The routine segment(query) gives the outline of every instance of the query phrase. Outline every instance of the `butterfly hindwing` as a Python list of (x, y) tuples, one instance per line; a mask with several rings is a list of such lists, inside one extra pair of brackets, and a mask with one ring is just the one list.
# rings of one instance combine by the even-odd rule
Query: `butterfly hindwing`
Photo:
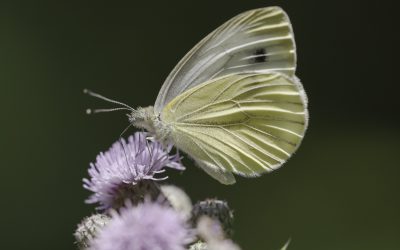
[(244, 12), (229, 20), (206, 37), (201, 41), (181, 60), (170, 74), (164, 83), (158, 96), (154, 107), (156, 112), (160, 113), (166, 104), (170, 102), (173, 98), (187, 90), (206, 81), (222, 76), (232, 74), (239, 74), (245, 72), (263, 73), (267, 71), (273, 71), (280, 72), (289, 76), (293, 76), (296, 66), (296, 52), (294, 38), (290, 21), (285, 12), (280, 7), (269, 7)]
[(247, 176), (257, 176), (265, 172), (270, 172), (282, 165), (294, 152), (302, 140), (307, 124), (307, 106), (305, 94), (300, 84), (294, 79), (280, 73), (272, 72), (263, 74), (249, 73), (233, 74), (213, 79), (190, 89), (176, 97), (166, 106), (161, 114), (161, 121), (170, 129), (170, 138), (174, 141), (175, 145), (199, 162), (201, 167), (208, 169), (208, 173), (223, 183), (230, 184), (235, 182), (231, 173)]
[(215, 179), (220, 181), (222, 183), (228, 185), (236, 183), (234, 175), (231, 172), (225, 171), (221, 168), (219, 168), (214, 165), (207, 165), (207, 163), (205, 162), (198, 161), (196, 162), (198, 166)]

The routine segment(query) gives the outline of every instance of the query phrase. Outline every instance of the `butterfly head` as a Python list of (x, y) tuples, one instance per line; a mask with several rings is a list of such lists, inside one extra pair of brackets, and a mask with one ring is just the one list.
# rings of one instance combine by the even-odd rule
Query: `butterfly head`
[(156, 129), (155, 130), (155, 125), (157, 117), (154, 113), (154, 108), (151, 106), (145, 108), (139, 107), (137, 109), (133, 109), (129, 115), (128, 113), (128, 118), (131, 124), (136, 127), (141, 129), (141, 128), (145, 129), (152, 134), (154, 134)]
[(134, 126), (140, 129), (145, 129), (152, 136), (159, 141), (164, 144), (171, 143), (171, 141), (169, 141), (170, 127), (161, 120), (160, 115), (155, 112), (153, 106), (150, 106), (145, 108), (139, 107), (131, 112), (128, 116), (130, 123)]
[(155, 113), (153, 106), (150, 106), (145, 108), (139, 107), (135, 109), (128, 105), (124, 103), (111, 99), (89, 90), (85, 89), (84, 93), (111, 103), (119, 105), (119, 107), (106, 109), (86, 109), (87, 114), (91, 114), (124, 110), (130, 111), (127, 115), (130, 123), (133, 126), (140, 129), (145, 129), (150, 134), (161, 141), (165, 141), (169, 134), (169, 127), (164, 125), (160, 118), (160, 115)]

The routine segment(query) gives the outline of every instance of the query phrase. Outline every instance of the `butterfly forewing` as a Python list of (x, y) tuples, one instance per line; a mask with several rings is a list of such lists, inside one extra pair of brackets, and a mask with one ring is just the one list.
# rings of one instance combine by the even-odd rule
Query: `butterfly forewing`
[(262, 73), (268, 71), (273, 71), (280, 72), (289, 76), (294, 75), (296, 64), (296, 55), (294, 38), (290, 22), (285, 12), (280, 7), (269, 7), (245, 12), (233, 18), (218, 28), (206, 37), (198, 44), (183, 58), (169, 75), (161, 89), (155, 104), (155, 111), (160, 113), (165, 105), (170, 102), (173, 98), (187, 90), (208, 80), (231, 74), (238, 74), (246, 72)]
[(305, 94), (299, 82), (282, 74), (272, 72), (263, 74), (247, 73), (233, 74), (216, 78), (190, 89), (176, 97), (165, 107), (161, 115), (161, 119), (170, 129), (170, 135), (176, 146), (190, 155), (204, 168), (209, 168), (208, 173), (223, 183), (232, 183), (230, 172), (246, 176), (257, 176), (264, 172), (269, 172), (281, 166), (294, 152), (302, 140), (307, 124), (307, 106)]

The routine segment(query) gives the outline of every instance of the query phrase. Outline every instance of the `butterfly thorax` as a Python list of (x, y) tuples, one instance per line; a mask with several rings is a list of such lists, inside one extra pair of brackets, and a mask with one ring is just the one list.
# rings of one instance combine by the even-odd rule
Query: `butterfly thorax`
[(140, 107), (128, 114), (128, 118), (132, 125), (140, 129), (145, 129), (150, 134), (160, 141), (165, 141), (168, 137), (170, 131), (164, 123), (160, 120), (160, 114), (155, 113), (153, 106), (149, 106), (144, 108)]

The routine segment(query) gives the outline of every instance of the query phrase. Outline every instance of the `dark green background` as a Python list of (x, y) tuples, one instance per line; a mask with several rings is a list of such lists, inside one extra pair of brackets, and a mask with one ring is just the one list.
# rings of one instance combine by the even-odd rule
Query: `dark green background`
[(93, 207), (83, 203), (90, 193), (82, 188), (82, 178), (87, 176), (88, 163), (94, 160), (97, 153), (108, 148), (128, 123), (124, 114), (116, 113), (94, 116), (85, 116), (86, 107), (104, 107), (108, 105), (83, 95), (82, 88), (90, 88), (134, 106), (145, 106), (153, 104), (165, 77), (183, 55), (203, 37), (225, 21), (242, 11), (263, 6), (280, 5), (289, 13), (293, 24), (298, 48), (298, 73), (309, 96), (311, 120), (305, 140), (294, 157), (280, 171), (254, 179), (239, 178), (235, 186), (222, 186), (185, 160), (188, 169), (181, 175), (169, 170), (170, 182), (183, 187), (194, 200), (215, 197), (226, 199), (235, 210), (235, 240), (246, 250), (276, 250), (291, 236), (290, 250), (400, 250), (399, 154), (400, 133), (398, 121), (399, 21), (395, 1), (294, 1), (148, 1), (110, 2), (90, 1), (55, 1), (51, 4), (38, 1), (24, 2), (12, 1), (0, 3), (0, 80), (1, 136), (0, 205), (1, 249), (74, 249), (72, 232), (81, 218), (93, 212)]

